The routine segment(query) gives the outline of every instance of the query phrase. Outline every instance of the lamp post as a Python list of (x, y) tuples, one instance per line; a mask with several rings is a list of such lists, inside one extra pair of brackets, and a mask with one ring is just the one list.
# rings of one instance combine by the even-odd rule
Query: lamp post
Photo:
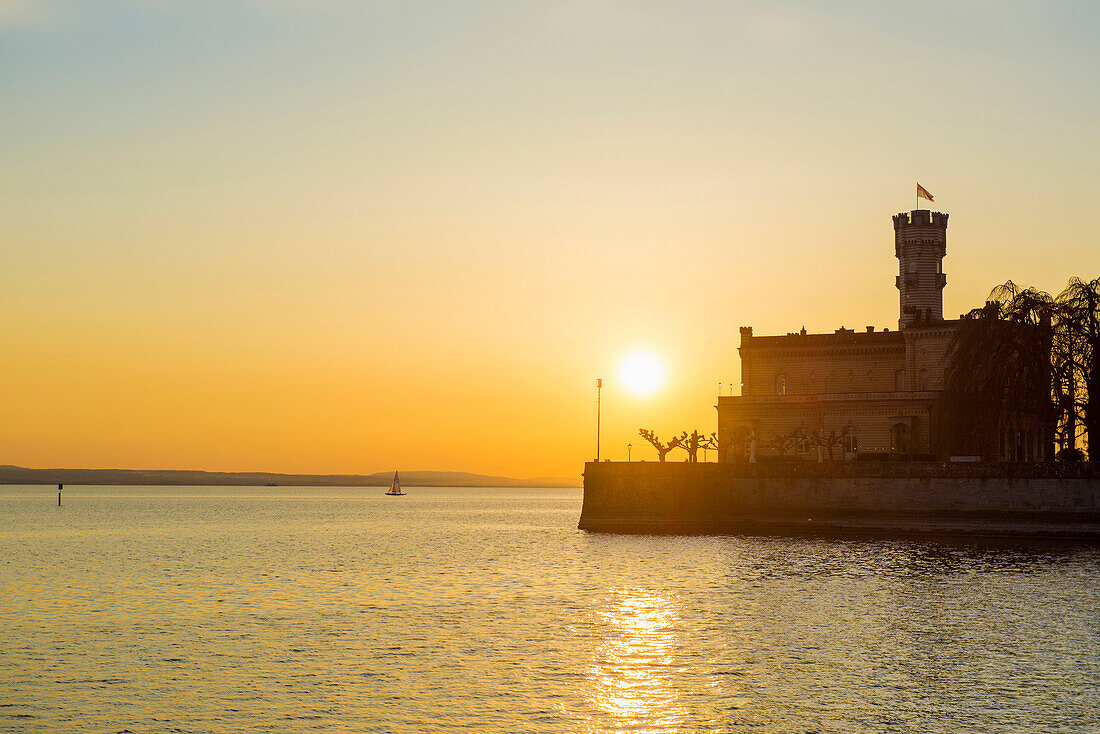
[(631, 460), (631, 452), (632, 444), (628, 442), (627, 446), (628, 454), (628, 464)]
[(601, 402), (602, 378), (597, 378), (597, 424), (596, 447), (596, 462), (598, 463), (600, 459), (600, 420)]

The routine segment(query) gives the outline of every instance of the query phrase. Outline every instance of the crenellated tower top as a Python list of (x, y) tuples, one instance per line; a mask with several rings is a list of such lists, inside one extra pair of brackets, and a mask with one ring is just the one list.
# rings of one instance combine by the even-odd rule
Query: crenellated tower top
[(899, 328), (903, 329), (914, 326), (943, 321), (942, 291), (947, 281), (942, 269), (942, 260), (946, 253), (946, 232), (949, 214), (924, 210), (914, 210), (897, 214), (893, 218), (895, 234), (895, 254), (899, 261), (899, 274), (895, 281), (900, 293), (900, 309)]

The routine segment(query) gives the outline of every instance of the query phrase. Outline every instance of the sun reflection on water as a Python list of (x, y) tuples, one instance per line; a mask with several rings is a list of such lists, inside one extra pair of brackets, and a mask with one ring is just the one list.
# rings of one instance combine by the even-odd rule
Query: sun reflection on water
[(605, 639), (596, 650), (592, 664), (587, 671), (589, 701), (607, 716), (607, 720), (590, 724), (589, 732), (667, 732), (679, 730), (688, 714), (673, 679), (675, 674), (674, 656), (680, 646), (677, 607), (669, 598), (641, 589), (617, 589), (597, 612), (608, 631)]

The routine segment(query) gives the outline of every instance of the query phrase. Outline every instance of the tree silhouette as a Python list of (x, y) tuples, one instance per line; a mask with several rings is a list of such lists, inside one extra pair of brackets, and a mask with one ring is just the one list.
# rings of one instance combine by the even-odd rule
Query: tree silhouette
[(821, 446), (825, 451), (829, 461), (833, 461), (833, 449), (843, 446), (845, 438), (854, 430), (853, 425), (847, 424), (839, 432), (834, 428), (827, 434), (820, 432), (816, 435), (810, 436), (809, 441), (810, 445), (815, 446)]
[(685, 431), (680, 438), (680, 448), (684, 449), (688, 455), (688, 463), (697, 463), (698, 459), (698, 451), (702, 448), (706, 448), (708, 439), (695, 429), (689, 436)]
[(711, 433), (701, 445), (701, 448), (717, 451), (717, 461), (720, 463), (726, 463), (729, 451), (739, 442), (747, 439), (749, 432), (747, 429), (741, 428), (732, 432), (732, 435), (724, 441), (720, 441), (715, 433)]
[(1064, 416), (1073, 429), (1063, 431), (1063, 448), (1072, 450), (1077, 437), (1077, 426), (1082, 424), (1090, 460), (1100, 459), (1100, 277), (1086, 283), (1075, 276), (1057, 298), (1060, 310), (1054, 350), (1067, 363), (1062, 378), (1065, 384), (1062, 394)]
[[(1032, 289), (1020, 290), (1011, 281), (993, 290), (985, 307), (971, 311), (960, 322), (950, 349), (951, 357), (946, 370), (944, 391), (937, 406), (937, 422), (942, 428), (941, 436), (950, 452), (963, 447), (982, 454), (990, 453), (984, 443), (994, 430), (1020, 414), (1034, 415), (1043, 420), (1050, 420), (1053, 383), (1050, 353), (1053, 300), (1046, 294)], [(975, 436), (980, 445), (971, 446)]]
[[(1100, 346), (1100, 277), (1089, 282), (1074, 277), (1057, 297), (1033, 288), (1021, 288), (1010, 280), (992, 290), (985, 306), (965, 314), (956, 330), (945, 375), (944, 391), (935, 410), (941, 437), (947, 449), (967, 445), (974, 436), (987, 437), (1005, 423), (1024, 416), (1031, 416), (1071, 454), (1081, 436), (1090, 447), (1100, 440)], [(982, 445), (977, 447), (981, 453), (988, 453)]]
[(657, 450), (660, 462), (665, 462), (667, 453), (679, 446), (686, 437), (686, 433), (669, 441), (666, 445), (662, 442), (653, 431), (646, 429), (639, 429), (639, 435), (646, 440)]
[(803, 426), (800, 426), (787, 433), (779, 434), (763, 445), (778, 453), (781, 458), (786, 455), (787, 450), (796, 449), (805, 442), (809, 440), (807, 429)]

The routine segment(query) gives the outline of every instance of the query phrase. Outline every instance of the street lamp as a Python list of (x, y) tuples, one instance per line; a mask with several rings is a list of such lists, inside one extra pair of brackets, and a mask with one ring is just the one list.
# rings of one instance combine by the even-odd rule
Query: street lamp
[(628, 442), (627, 446), (628, 454), (628, 464), (631, 460), (631, 452), (632, 444)]
[(596, 462), (598, 463), (600, 459), (600, 414), (601, 402), (602, 378), (597, 378), (597, 425), (596, 448)]

